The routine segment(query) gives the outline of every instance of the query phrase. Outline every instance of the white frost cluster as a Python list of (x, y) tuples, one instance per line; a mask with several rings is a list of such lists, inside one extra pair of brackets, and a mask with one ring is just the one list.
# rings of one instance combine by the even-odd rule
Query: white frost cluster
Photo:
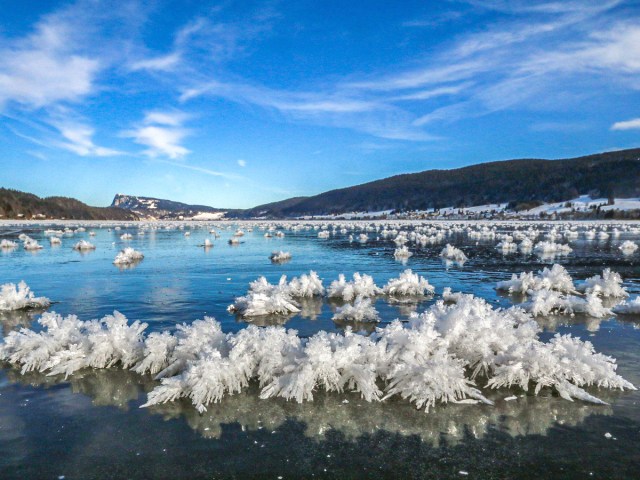
[(502, 253), (505, 254), (512, 253), (517, 251), (518, 247), (511, 239), (506, 239), (496, 245), (496, 249)]
[(21, 367), (23, 372), (33, 371), (69, 375), (84, 367), (101, 368), (118, 367), (156, 375), (162, 382), (150, 392), (145, 407), (186, 398), (202, 413), (212, 403), (246, 388), (255, 381), (261, 389), (260, 398), (281, 397), (299, 402), (313, 400), (314, 392), (320, 389), (337, 392), (355, 391), (366, 401), (380, 401), (397, 395), (427, 410), (439, 403), (454, 402), (491, 404), (474, 381), (480, 379), (485, 388), (520, 388), (527, 392), (532, 385), (535, 395), (543, 388), (553, 388), (562, 398), (604, 403), (583, 388), (636, 389), (633, 385), (616, 374), (616, 359), (595, 352), (592, 344), (568, 335), (558, 335), (544, 343), (538, 338), (539, 328), (531, 316), (519, 308), (495, 309), (483, 299), (460, 294), (455, 304), (437, 303), (420, 315), (414, 315), (408, 326), (396, 321), (368, 336), (348, 331), (344, 334), (321, 331), (308, 338), (299, 337), (296, 331), (278, 327), (259, 328), (252, 325), (236, 333), (223, 333), (219, 323), (210, 318), (178, 327), (175, 333), (153, 333), (145, 337), (146, 324), (135, 322), (129, 325), (123, 316), (117, 312), (102, 319), (84, 322), (73, 316), (63, 317), (52, 313), (41, 316), (42, 331), (37, 333), (28, 329), (10, 332), (0, 347), (0, 359)]
[(513, 274), (511, 280), (498, 282), (497, 289), (507, 291), (511, 293), (526, 294), (530, 291), (536, 291), (546, 289), (567, 293), (571, 293), (576, 291), (573, 280), (565, 268), (559, 264), (554, 264), (551, 269), (545, 268), (536, 275), (531, 272), (522, 272), (519, 276)]
[(282, 263), (291, 260), (292, 256), (291, 253), (282, 251), (277, 251), (279, 252), (273, 252), (270, 256), (270, 260), (274, 263)]
[(608, 268), (603, 271), (602, 276), (596, 275), (585, 280), (582, 284), (578, 286), (578, 290), (587, 294), (595, 294), (602, 297), (610, 297), (619, 298), (628, 296), (626, 289), (622, 285), (623, 281), (619, 273), (613, 272)]
[(265, 277), (261, 277), (255, 281), (250, 283), (250, 287), (247, 295), (236, 298), (233, 304), (226, 309), (231, 313), (237, 313), (245, 317), (251, 317), (267, 315), (287, 315), (300, 312), (300, 306), (296, 299), (310, 298), (324, 295), (324, 289), (322, 281), (313, 270), (308, 275), (304, 274), (299, 277), (294, 277), (288, 284), (286, 275), (282, 275), (277, 285), (270, 284)]
[(144, 255), (141, 252), (137, 251), (130, 247), (126, 247), (117, 254), (115, 258), (113, 263), (116, 265), (131, 265), (139, 262), (144, 259)]
[(638, 245), (632, 241), (628, 240), (627, 240), (621, 244), (619, 248), (625, 256), (626, 255), (630, 255), (634, 253), (638, 250)]
[(382, 293), (381, 289), (377, 287), (372, 277), (368, 275), (355, 272), (352, 281), (347, 281), (344, 275), (340, 273), (338, 280), (334, 280), (329, 287), (327, 293), (330, 298), (341, 298), (346, 302), (352, 301), (357, 297), (372, 297)]
[(563, 244), (559, 244), (552, 241), (542, 241), (535, 244), (534, 251), (542, 255), (567, 255), (573, 251), (571, 247), (567, 245)]
[(346, 304), (342, 307), (338, 307), (333, 319), (335, 321), (367, 322), (379, 322), (380, 320), (377, 310), (374, 307), (370, 298), (357, 297), (353, 303), (354, 304)]
[(406, 259), (410, 258), (413, 254), (408, 248), (407, 246), (401, 246), (397, 248), (396, 248), (394, 252), (394, 257), (397, 259)]
[(527, 237), (524, 237), (518, 247), (521, 253), (527, 254), (532, 252), (533, 250), (533, 241)]
[(45, 297), (36, 297), (24, 281), (21, 281), (16, 285), (12, 283), (3, 284), (0, 288), (0, 311), (10, 311), (26, 309), (45, 308), (50, 305), (50, 300)]
[(6, 239), (2, 239), (0, 242), (0, 249), (5, 250), (9, 250), (17, 248), (17, 243), (13, 241)]
[(265, 277), (261, 277), (257, 280), (251, 282), (249, 291), (247, 295), (236, 298), (233, 304), (229, 306), (227, 310), (231, 313), (237, 313), (245, 317), (252, 317), (268, 315), (286, 315), (300, 312), (299, 304), (292, 297), (285, 274), (283, 275), (277, 285), (273, 285), (268, 282)]
[(64, 317), (54, 313), (44, 313), (38, 321), (43, 327), (42, 331), (37, 333), (24, 327), (19, 332), (13, 331), (4, 338), (4, 344), (0, 346), (0, 358), (11, 363), (22, 365), (22, 374), (32, 371), (47, 372), (53, 375), (62, 374), (66, 377), (85, 367), (100, 368), (108, 368), (117, 364), (123, 368), (130, 368), (142, 359), (144, 348), (144, 338), (142, 334), (147, 324), (138, 322), (128, 325), (126, 318), (117, 311), (101, 320), (81, 321), (74, 315)]
[(23, 248), (26, 250), (30, 251), (34, 251), (39, 250), (43, 248), (38, 242), (38, 241), (27, 236), (23, 239)]
[[(228, 307), (228, 312), (237, 313), (245, 317), (250, 317), (268, 315), (288, 315), (300, 312), (299, 299), (322, 296), (326, 293), (322, 283), (316, 272), (311, 271), (308, 275), (304, 274), (287, 282), (287, 278), (284, 274), (277, 285), (271, 285), (264, 276), (251, 283), (248, 293), (244, 296), (236, 298), (233, 304)], [(338, 279), (332, 282), (326, 292), (328, 297), (340, 299), (345, 302), (369, 298), (384, 294), (394, 298), (430, 295), (434, 293), (435, 289), (425, 278), (418, 275), (407, 269), (397, 278), (390, 279), (383, 289), (378, 287), (371, 276), (358, 273), (354, 273), (352, 281), (347, 281), (344, 275), (340, 274)], [(346, 319), (345, 313), (340, 319)], [(355, 304), (347, 307), (355, 308)]]
[(640, 315), (640, 295), (631, 300), (625, 301), (617, 305), (612, 309), (613, 313), (620, 314), (631, 314)]
[(602, 301), (596, 294), (592, 293), (583, 298), (575, 295), (566, 295), (557, 291), (545, 289), (532, 292), (530, 301), (523, 303), (522, 307), (529, 311), (535, 316), (546, 316), (552, 314), (574, 315), (580, 313), (597, 318), (601, 318), (612, 314), (611, 310), (604, 307)]
[(467, 256), (459, 249), (447, 243), (445, 247), (442, 251), (440, 255), (443, 259), (462, 263), (467, 261)]
[(95, 245), (94, 245), (89, 242), (85, 240), (81, 240), (75, 244), (73, 248), (75, 250), (80, 251), (84, 251), (95, 250)]
[(288, 286), (291, 296), (299, 298), (309, 298), (324, 295), (325, 291), (322, 281), (314, 270), (307, 274), (303, 274), (299, 277), (295, 277), (290, 281)]
[[(598, 318), (613, 314), (611, 309), (605, 308), (600, 297), (619, 298), (629, 296), (622, 284), (621, 275), (606, 268), (601, 275), (596, 275), (587, 279), (576, 287), (573, 280), (564, 267), (558, 264), (554, 264), (551, 269), (545, 268), (536, 275), (531, 272), (523, 272), (518, 276), (513, 274), (511, 280), (498, 282), (496, 288), (514, 294), (528, 295), (530, 299), (521, 306), (536, 316), (540, 315), (561, 314), (571, 315), (581, 313)], [(585, 296), (579, 296), (581, 292)]]
[(413, 273), (411, 269), (408, 269), (402, 272), (398, 278), (390, 279), (383, 289), (384, 294), (391, 296), (420, 296), (433, 294), (435, 291), (434, 287), (423, 277), (419, 276), (417, 273)]

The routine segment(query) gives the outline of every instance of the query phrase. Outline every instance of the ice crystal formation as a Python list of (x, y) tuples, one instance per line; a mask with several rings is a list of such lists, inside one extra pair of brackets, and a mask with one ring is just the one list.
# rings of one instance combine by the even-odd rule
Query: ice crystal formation
[(274, 263), (283, 263), (289, 261), (292, 257), (291, 253), (282, 251), (271, 252), (273, 253), (270, 256), (270, 260)]
[(29, 309), (47, 308), (50, 304), (50, 300), (45, 297), (36, 297), (24, 281), (16, 285), (12, 283), (3, 284), (0, 288), (0, 311), (9, 311)]
[(416, 273), (413, 273), (411, 269), (407, 269), (397, 278), (390, 279), (387, 284), (383, 287), (383, 291), (386, 295), (395, 296), (418, 296), (429, 295), (435, 293), (435, 288), (429, 284), (428, 280), (420, 276)]
[(467, 256), (459, 249), (449, 244), (447, 244), (441, 253), (441, 257), (446, 260), (463, 263), (467, 260)]
[(143, 260), (144, 256), (141, 252), (137, 251), (130, 247), (126, 247), (117, 254), (115, 258), (113, 263), (116, 265), (121, 266), (131, 265), (139, 262)]
[(513, 274), (511, 280), (498, 282), (496, 288), (514, 294), (525, 295), (530, 299), (521, 305), (535, 316), (546, 316), (554, 314), (562, 314), (566, 315), (585, 314), (591, 317), (599, 318), (613, 314), (612, 310), (603, 305), (602, 298), (623, 298), (628, 296), (621, 277), (618, 273), (606, 268), (601, 275), (596, 275), (575, 286), (573, 279), (564, 267), (555, 263), (551, 268), (545, 268), (536, 275), (532, 272), (523, 272), (519, 275)]
[(73, 248), (74, 250), (81, 251), (86, 251), (95, 250), (95, 245), (94, 245), (89, 242), (84, 240), (81, 240), (75, 244)]
[[(125, 317), (117, 312), (100, 320), (82, 321), (73, 315), (63, 317), (54, 313), (44, 313), (39, 321), (43, 330), (37, 332), (25, 328), (9, 333), (0, 349), (0, 358), (21, 368), (22, 372), (36, 371), (67, 376), (83, 368), (102, 368), (119, 367), (156, 375), (161, 382), (149, 394), (145, 407), (187, 397), (199, 411), (205, 411), (208, 404), (245, 389), (253, 382), (260, 386), (260, 398), (281, 397), (299, 402), (311, 401), (318, 389), (337, 392), (355, 391), (366, 401), (381, 401), (396, 395), (427, 411), (438, 403), (457, 402), (490, 404), (482, 389), (515, 387), (538, 394), (542, 388), (552, 388), (564, 399), (604, 403), (584, 388), (591, 387), (626, 390), (636, 388), (616, 373), (616, 363), (613, 358), (596, 352), (592, 344), (569, 335), (557, 335), (547, 342), (539, 340), (539, 325), (522, 308), (497, 309), (474, 295), (456, 294), (446, 304), (442, 299), (420, 315), (413, 315), (408, 324), (395, 321), (368, 336), (347, 331), (343, 334), (320, 331), (307, 339), (299, 337), (296, 331), (278, 327), (261, 328), (251, 325), (236, 333), (224, 333), (219, 323), (210, 318), (179, 326), (174, 333), (164, 332), (145, 335), (146, 324), (138, 322), (128, 323)], [(259, 280), (252, 289), (257, 293), (283, 289), (285, 282), (272, 286)], [(366, 299), (358, 298), (355, 302), (365, 306)]]

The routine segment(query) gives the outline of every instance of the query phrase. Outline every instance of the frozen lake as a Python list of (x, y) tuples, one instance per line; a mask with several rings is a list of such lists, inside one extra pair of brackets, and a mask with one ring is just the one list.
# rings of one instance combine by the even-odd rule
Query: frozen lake
[[(436, 404), (427, 413), (397, 394), (382, 402), (366, 402), (359, 393), (314, 391), (314, 400), (300, 403), (282, 398), (260, 399), (260, 387), (255, 383), (199, 413), (188, 398), (140, 409), (158, 383), (152, 376), (118, 368), (82, 369), (67, 377), (31, 371), (21, 375), (20, 367), (4, 363), (0, 375), (0, 469), (2, 478), (127, 478), (316, 477), (345, 478), (385, 476), (475, 478), (637, 478), (640, 474), (640, 392), (585, 388), (608, 405), (563, 400), (554, 389), (491, 388), (480, 378), (475, 383), (492, 404)], [(237, 332), (250, 325), (283, 325), (305, 339), (321, 331), (341, 333), (348, 328), (365, 335), (398, 319), (406, 323), (413, 313), (422, 313), (441, 300), (445, 287), (484, 299), (492, 308), (507, 307), (530, 299), (496, 290), (497, 282), (509, 280), (513, 273), (534, 272), (560, 263), (577, 284), (609, 268), (619, 274), (631, 299), (640, 293), (640, 251), (624, 254), (619, 248), (625, 241), (640, 242), (640, 226), (630, 223), (295, 222), (91, 224), (74, 222), (54, 225), (0, 224), (0, 238), (17, 242), (18, 248), (0, 250), (0, 284), (24, 282), (37, 294), (54, 302), (47, 310), (88, 321), (119, 311), (129, 319), (148, 323), (147, 332), (175, 331), (176, 324), (214, 316), (225, 333)], [(327, 287), (343, 273), (349, 280), (354, 272), (368, 274), (380, 288), (409, 268), (429, 280), (436, 293), (408, 301), (377, 294), (371, 301), (381, 321), (367, 324), (333, 320), (344, 300), (319, 296), (298, 301), (299, 313), (250, 318), (228, 312), (226, 308), (248, 292), (249, 284), (262, 275), (272, 284), (315, 271)], [(588, 314), (535, 316), (542, 342), (567, 333), (593, 343), (596, 351), (617, 358), (617, 373), (636, 386), (640, 385), (640, 315)], [(553, 255), (517, 248), (511, 253), (495, 248), (509, 236), (517, 247), (525, 236), (534, 244), (551, 241), (571, 247), (569, 254)], [(38, 329), (39, 311), (0, 312), (3, 337), (21, 327)], [(144, 261), (121, 269), (112, 264), (117, 253), (127, 246), (144, 253)], [(461, 249), (468, 258), (466, 262), (446, 262), (439, 256), (447, 243)], [(402, 261), (393, 256), (403, 231), (411, 257)], [(39, 242), (44, 248), (32, 252), (22, 248), (21, 233)], [(273, 264), (268, 257), (275, 251), (291, 252), (291, 260)], [(92, 243), (96, 248), (82, 253), (72, 248), (81, 239)], [(612, 308), (625, 298), (602, 298), (602, 308)], [(61, 245), (50, 245), (50, 235), (61, 237)], [(206, 238), (214, 245), (204, 249)]]

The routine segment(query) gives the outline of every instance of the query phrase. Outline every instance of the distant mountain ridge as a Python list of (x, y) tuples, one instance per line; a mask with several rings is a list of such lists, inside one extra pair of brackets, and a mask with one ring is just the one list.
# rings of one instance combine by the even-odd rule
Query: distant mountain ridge
[(521, 159), (484, 163), (451, 170), (429, 170), (417, 173), (399, 175), (350, 187), (328, 191), (314, 196), (291, 198), (243, 210), (218, 208), (202, 205), (194, 205), (151, 197), (116, 194), (110, 207), (91, 207), (75, 199), (62, 197), (40, 198), (32, 194), (0, 188), (0, 218), (57, 218), (99, 220), (130, 220), (155, 218), (161, 220), (188, 219), (213, 220), (225, 216), (229, 218), (285, 218), (330, 215), (354, 212), (410, 211), (509, 203), (511, 207), (524, 206), (531, 208), (541, 203), (566, 201), (586, 194), (593, 197), (620, 198), (640, 197), (640, 149), (629, 149), (561, 160)]
[(429, 170), (417, 173), (398, 175), (356, 186), (333, 190), (310, 197), (301, 197), (259, 206), (244, 212), (247, 216), (290, 217), (372, 211), (398, 210), (402, 211), (449, 207), (459, 207), (502, 203), (519, 204), (563, 201), (585, 194), (608, 197), (640, 197), (640, 149), (630, 149), (560, 160), (522, 159), (484, 163), (451, 170)]
[(217, 213), (228, 212), (228, 210), (202, 205), (192, 205), (174, 201), (149, 197), (120, 194), (116, 194), (112, 202), (111, 207), (117, 208), (133, 212), (142, 217), (152, 217), (158, 219), (174, 219), (180, 217), (192, 217), (200, 213)]

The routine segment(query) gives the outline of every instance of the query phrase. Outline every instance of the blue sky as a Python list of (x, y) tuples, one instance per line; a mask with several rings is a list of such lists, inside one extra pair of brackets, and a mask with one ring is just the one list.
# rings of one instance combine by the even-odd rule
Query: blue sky
[(4, 2), (0, 15), (0, 185), (40, 194), (73, 196), (93, 205), (107, 205), (117, 192), (226, 207), (248, 207), (293, 196), (307, 195), (397, 174), (436, 168), (452, 168), (486, 161), (524, 157), (561, 158), (640, 145), (640, 4), (636, 1), (335, 1), (85, 1)]

